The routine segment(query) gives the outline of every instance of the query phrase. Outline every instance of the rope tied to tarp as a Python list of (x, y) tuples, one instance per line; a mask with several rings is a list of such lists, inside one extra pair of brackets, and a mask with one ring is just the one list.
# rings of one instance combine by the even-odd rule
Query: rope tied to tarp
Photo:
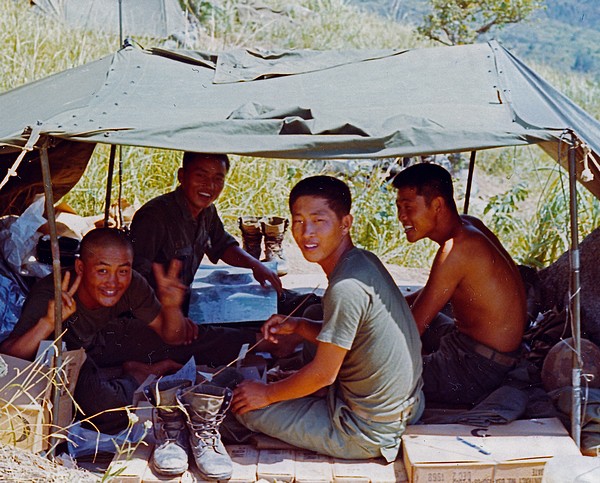
[(17, 175), (17, 170), (21, 163), (27, 153), (32, 151), (35, 145), (39, 139), (41, 134), (42, 127), (42, 123), (38, 122), (35, 126), (28, 128), (30, 129), (29, 136), (27, 143), (21, 148), (21, 152), (13, 164), (8, 170), (4, 178), (0, 184), (0, 191), (7, 184), (10, 178)]

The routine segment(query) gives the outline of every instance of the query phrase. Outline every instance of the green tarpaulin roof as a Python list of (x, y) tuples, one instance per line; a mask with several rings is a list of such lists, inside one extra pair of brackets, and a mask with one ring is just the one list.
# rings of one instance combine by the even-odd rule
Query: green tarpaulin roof
[[(282, 158), (367, 158), (459, 152), (506, 146), (539, 144), (557, 159), (559, 139), (569, 128), (592, 150), (586, 164), (595, 178), (584, 184), (599, 197), (600, 123), (552, 87), (499, 44), (494, 42), (464, 46), (382, 51), (303, 51), (269, 52), (243, 50), (214, 54), (192, 51), (143, 50), (129, 46), (107, 57), (0, 94), (0, 183), (27, 142), (41, 144), (36, 135), (50, 135), (54, 143), (49, 155), (57, 197), (70, 189), (82, 173), (95, 143), (103, 143)], [(0, 191), (0, 206), (2, 213), (23, 211), (36, 191), (42, 193), (40, 167), (35, 161), (24, 162)], [(35, 149), (25, 159), (40, 158)], [(580, 174), (585, 165), (581, 161), (578, 168)]]

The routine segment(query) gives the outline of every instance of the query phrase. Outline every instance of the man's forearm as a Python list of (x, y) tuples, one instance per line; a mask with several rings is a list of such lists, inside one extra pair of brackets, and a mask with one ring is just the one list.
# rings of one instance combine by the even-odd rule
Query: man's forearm
[(253, 268), (256, 264), (261, 262), (256, 259), (243, 250), (237, 245), (232, 245), (225, 250), (220, 259), (229, 265), (245, 268)]
[(188, 323), (179, 307), (163, 307), (161, 313), (163, 320), (162, 332), (159, 334), (164, 341), (165, 342), (171, 345), (176, 345), (183, 344), (187, 339), (187, 325)]
[(268, 397), (271, 404), (277, 402), (299, 398), (310, 395), (334, 382), (335, 378), (331, 378), (312, 363), (309, 363), (296, 373), (280, 381), (268, 384)]
[(40, 342), (50, 337), (54, 329), (54, 325), (52, 320), (48, 320), (46, 316), (40, 319), (37, 324), (30, 329), (23, 335), (14, 337), (10, 336), (0, 345), (0, 352), (16, 357), (28, 360), (32, 360), (36, 354), (39, 347)]
[(296, 328), (295, 333), (299, 335), (304, 339), (308, 341), (313, 343), (317, 343), (317, 338), (322, 328), (322, 322), (317, 322), (309, 320), (310, 319), (301, 318)]

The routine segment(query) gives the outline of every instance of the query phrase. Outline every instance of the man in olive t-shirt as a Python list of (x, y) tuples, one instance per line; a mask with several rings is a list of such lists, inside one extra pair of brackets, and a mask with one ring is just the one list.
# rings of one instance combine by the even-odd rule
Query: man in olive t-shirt
[[(416, 421), (422, 413), (420, 339), (408, 305), (392, 278), (374, 254), (354, 247), (350, 235), (352, 221), (350, 191), (342, 181), (326, 176), (317, 176), (302, 180), (291, 190), (289, 203), (292, 216), (292, 233), (306, 259), (319, 264), (330, 281), (323, 299), (324, 317), (322, 323), (299, 317), (272, 316), (262, 327), (263, 337), (274, 342), (282, 335), (295, 333), (318, 346), (314, 359), (290, 377), (270, 384), (244, 380), (235, 390), (232, 409), (241, 423), (252, 430), (264, 433), (303, 448), (336, 457), (363, 459), (384, 456), (389, 462), (397, 458), (402, 434), (407, 424)], [(326, 387), (326, 396), (314, 394)]]

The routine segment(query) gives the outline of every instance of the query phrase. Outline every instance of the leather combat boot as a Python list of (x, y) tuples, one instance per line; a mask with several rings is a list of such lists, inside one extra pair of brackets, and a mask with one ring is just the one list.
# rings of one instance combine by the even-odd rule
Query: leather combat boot
[(265, 244), (265, 257), (264, 261), (268, 262), (273, 261), (277, 261), (277, 274), (280, 276), (287, 274), (289, 269), (288, 262), (284, 254), (282, 245), (285, 233), (289, 224), (289, 220), (285, 218), (277, 216), (272, 216), (261, 219), (261, 226)]
[(219, 427), (225, 416), (226, 412), (230, 405), (233, 394), (231, 389), (214, 386), (207, 384), (200, 384), (189, 388), (180, 388), (177, 394), (177, 399), (187, 417), (191, 450), (199, 472), (204, 478), (221, 480), (230, 478), (233, 470), (232, 462), (222, 442)]
[(186, 417), (177, 403), (176, 396), (178, 389), (191, 386), (191, 380), (176, 380), (163, 383), (159, 382), (144, 387), (144, 392), (149, 401), (157, 409), (158, 430), (155, 434), (157, 442), (152, 457), (151, 464), (157, 473), (167, 476), (174, 476), (183, 474), (188, 468), (189, 436), (186, 424)]
[(238, 218), (238, 222), (242, 236), (243, 249), (252, 256), (258, 260), (260, 259), (261, 251), (261, 244), (263, 235), (261, 231), (260, 218), (255, 216), (243, 216)]

